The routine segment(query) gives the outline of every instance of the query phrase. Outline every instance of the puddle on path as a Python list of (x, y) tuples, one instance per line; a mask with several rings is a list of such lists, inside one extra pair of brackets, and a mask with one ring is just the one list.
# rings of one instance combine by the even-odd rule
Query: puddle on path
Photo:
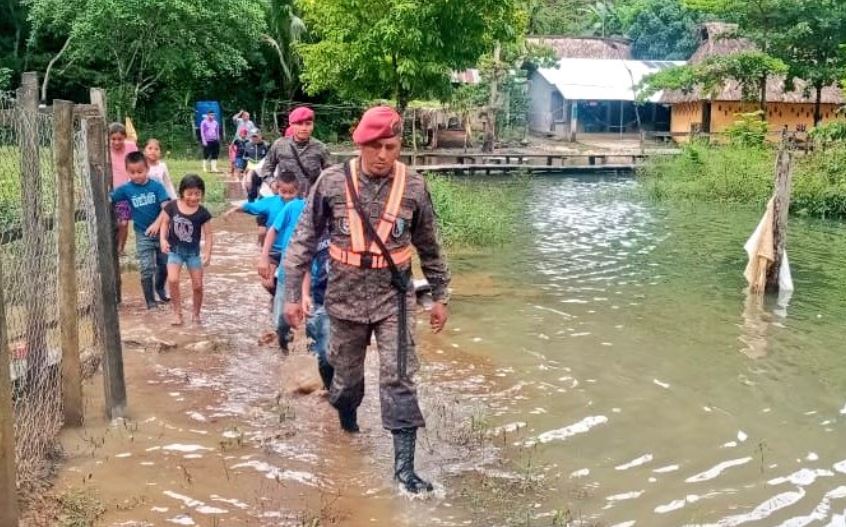
[[(141, 308), (135, 275), (124, 275), (126, 300), (121, 319), (130, 414), (126, 421), (108, 426), (103, 420), (102, 381), (99, 374), (86, 385), (87, 423), (83, 429), (65, 431), (61, 439), (66, 455), (56, 486), (58, 492), (69, 487), (92, 489), (108, 509), (99, 525), (311, 525), (315, 519), (322, 525), (413, 525), (411, 518), (427, 517), (442, 525), (463, 525), (467, 515), (453, 511), (452, 498), (462, 499), (458, 493), (442, 490), (450, 476), (475, 470), (478, 460), (496, 461), (495, 449), (484, 437), (482, 395), (497, 390), (483, 362), (467, 363), (463, 352), (450, 346), (448, 337), (423, 336), (420, 348), (425, 363), (421, 393), (430, 428), (420, 437), (419, 471), (434, 480), (441, 490), (428, 500), (413, 500), (400, 494), (392, 480), (392, 450), (389, 434), (380, 428), (375, 354), (369, 354), (367, 395), (361, 414), (362, 434), (352, 437), (339, 431), (336, 414), (321, 392), (298, 396), (290, 394), (294, 386), (316, 378), (315, 360), (301, 349), (284, 359), (272, 345), (259, 345), (260, 336), (270, 329), (270, 298), (256, 282), (254, 267), (256, 250), (249, 220), (237, 220), (218, 227), (217, 252), (207, 278), (204, 328), (170, 328), (170, 310), (149, 313)], [(151, 339), (177, 344), (174, 349), (163, 349)], [(204, 351), (190, 351), (196, 343), (210, 343)]]

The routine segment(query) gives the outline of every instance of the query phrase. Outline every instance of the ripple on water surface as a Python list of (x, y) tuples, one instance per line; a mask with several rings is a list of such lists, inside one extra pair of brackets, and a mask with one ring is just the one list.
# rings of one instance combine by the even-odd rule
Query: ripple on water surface
[(499, 424), (524, 420), (528, 440), (520, 444), (540, 449), (542, 459), (556, 466), (575, 489), (587, 478), (597, 487), (569, 506), (604, 524), (687, 524), (741, 525), (751, 523), (807, 525), (809, 521), (833, 521), (844, 514), (841, 490), (846, 483), (846, 469), (837, 445), (846, 444), (843, 424), (846, 362), (842, 360), (842, 322), (846, 313), (846, 229), (841, 225), (791, 219), (791, 260), (798, 289), (788, 303), (756, 302), (744, 296), (742, 244), (760, 220), (759, 211), (707, 205), (660, 205), (641, 198), (633, 179), (610, 177), (533, 179), (525, 219), (528, 233), (520, 247), (473, 262), (512, 288), (495, 299), (459, 296), (455, 309), (463, 331), (451, 340), (466, 350), (472, 342), (464, 334), (484, 336), (483, 355), (495, 363), (499, 377), (512, 380), (513, 391), (491, 399)]

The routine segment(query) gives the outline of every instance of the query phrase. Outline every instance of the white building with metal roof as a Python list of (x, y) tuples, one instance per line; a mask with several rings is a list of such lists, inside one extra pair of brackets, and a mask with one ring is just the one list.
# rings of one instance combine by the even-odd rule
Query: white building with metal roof
[(670, 131), (670, 109), (659, 103), (662, 94), (658, 93), (651, 97), (648, 102), (636, 105), (636, 87), (645, 76), (669, 67), (685, 63), (670, 61), (644, 61), (611, 59), (565, 58), (559, 60), (556, 68), (540, 68), (532, 72), (529, 79), (529, 125), (532, 132), (574, 139), (577, 133), (637, 133), (643, 130)]

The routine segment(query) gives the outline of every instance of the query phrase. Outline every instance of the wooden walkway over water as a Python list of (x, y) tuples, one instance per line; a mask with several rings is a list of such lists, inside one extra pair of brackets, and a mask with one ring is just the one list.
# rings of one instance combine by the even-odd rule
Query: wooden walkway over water
[[(448, 153), (444, 152), (404, 153), (401, 157), (402, 161), (419, 171), (424, 172), (463, 174), (502, 174), (520, 171), (532, 174), (567, 173), (630, 173), (646, 158), (654, 156), (674, 155), (679, 152), (670, 148), (653, 152), (592, 152), (570, 153), (524, 153), (518, 152), (480, 153)], [(332, 154), (338, 163), (356, 156), (356, 152), (342, 152)]]

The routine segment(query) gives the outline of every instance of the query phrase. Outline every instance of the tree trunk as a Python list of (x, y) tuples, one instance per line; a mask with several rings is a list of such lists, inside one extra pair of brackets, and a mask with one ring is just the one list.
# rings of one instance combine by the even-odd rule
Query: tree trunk
[(401, 79), (398, 72), (398, 59), (395, 53), (392, 56), (392, 64), (394, 76), (394, 96), (397, 106), (397, 112), (402, 116), (408, 104), (408, 95), (403, 88), (402, 85)]
[(498, 41), (495, 45), (493, 59), (493, 73), (490, 84), (489, 104), (487, 111), (487, 125), (485, 129), (485, 135), (482, 147), (482, 152), (492, 152), (493, 150), (496, 138), (496, 122), (498, 102), (499, 64), (501, 52), (501, 46)]
[(767, 120), (767, 85), (768, 77), (765, 73), (761, 79), (760, 100), (760, 110), (763, 112), (762, 119), (765, 123)]
[(72, 36), (69, 36), (60, 50), (49, 62), (46, 68), (41, 89), (41, 101), (43, 102), (47, 101), (47, 89), (51, 71), (55, 64), (67, 50), (72, 40)]
[(822, 119), (821, 107), (822, 101), (822, 97), (823, 87), (820, 83), (815, 86), (816, 92), (815, 104), (814, 111), (814, 127), (818, 126)]

